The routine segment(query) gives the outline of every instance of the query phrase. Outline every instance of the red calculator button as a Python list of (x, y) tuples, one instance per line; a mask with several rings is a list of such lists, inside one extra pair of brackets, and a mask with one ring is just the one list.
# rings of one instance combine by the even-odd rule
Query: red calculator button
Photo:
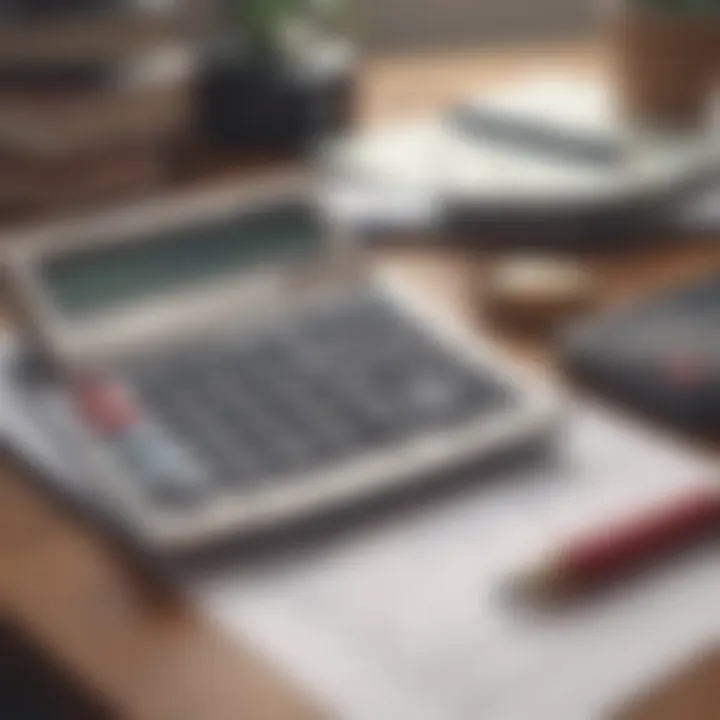
[(79, 381), (75, 384), (74, 393), (76, 404), (80, 415), (93, 431), (103, 435), (116, 435), (126, 431), (137, 423), (141, 415), (140, 409), (131, 395), (121, 384), (102, 378), (93, 378)]

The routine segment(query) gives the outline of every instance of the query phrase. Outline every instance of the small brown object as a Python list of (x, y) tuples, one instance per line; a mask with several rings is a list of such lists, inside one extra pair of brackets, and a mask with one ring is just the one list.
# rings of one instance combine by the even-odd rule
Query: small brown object
[(720, 17), (709, 16), (692, 17), (659, 11), (655, 12), (621, 8), (612, 13), (611, 25), (614, 72), (620, 106), (628, 120), (655, 126), (674, 128), (691, 128), (701, 126), (709, 119), (711, 95), (717, 74), (716, 61), (720, 55), (716, 46), (720, 38)]
[(593, 302), (595, 286), (592, 276), (588, 269), (579, 261), (551, 256), (536, 256), (528, 255), (508, 257), (497, 261), (478, 278), (480, 300), (483, 311), (488, 320), (505, 328), (537, 333), (544, 333), (552, 330), (560, 323), (588, 308)]

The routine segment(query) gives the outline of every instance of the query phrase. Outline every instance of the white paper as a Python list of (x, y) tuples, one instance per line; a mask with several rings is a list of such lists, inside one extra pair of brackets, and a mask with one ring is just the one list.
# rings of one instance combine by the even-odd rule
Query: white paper
[[(663, 134), (631, 130), (624, 125), (615, 108), (609, 83), (575, 74), (542, 71), (465, 99), (466, 104), (502, 111), (529, 121), (535, 120), (573, 134), (618, 140), (627, 150), (625, 161), (616, 165), (592, 165), (555, 161), (546, 155), (529, 153), (492, 140), (471, 139), (440, 117), (403, 118), (365, 129), (337, 144), (329, 156), (328, 169), (337, 176), (336, 186), (354, 200), (345, 200), (346, 216), (350, 222), (381, 224), (385, 219), (390, 230), (404, 221), (411, 230), (429, 219), (436, 222), (447, 198), (489, 204), (497, 202), (527, 204), (613, 203), (631, 198), (633, 194), (682, 186), (686, 180), (715, 170), (720, 157), (717, 133)], [(681, 228), (710, 227), (720, 219), (717, 190), (701, 201), (692, 201), (679, 210)]]
[(562, 461), (514, 475), (499, 484), (478, 485), (435, 505), (375, 523), (362, 532), (252, 571), (239, 568), (188, 582), (189, 591), (213, 618), (240, 638), (251, 640), (278, 665), (312, 691), (342, 720), (589, 720), (600, 717), (635, 692), (673, 670), (720, 637), (720, 555), (710, 546), (594, 602), (551, 618), (540, 618), (509, 604), (498, 592), (507, 576), (543, 548), (553, 546), (563, 538), (714, 481), (715, 466), (597, 410), (577, 406), (568, 425)]
[[(456, 132), (443, 116), (424, 118), (407, 118), (363, 131), (337, 146), (332, 163), (350, 180), (365, 179), (370, 190), (373, 184), (388, 191), (445, 194), (469, 193), (488, 200), (527, 196), (531, 200), (548, 201), (559, 198), (566, 203), (587, 196), (591, 198), (613, 192), (629, 178), (622, 168), (585, 165), (553, 161), (546, 156), (537, 156), (492, 140), (470, 139), (462, 132)], [(619, 125), (608, 109), (607, 94), (603, 85), (572, 76), (541, 73), (504, 87), (464, 100), (466, 104), (505, 111), (523, 118), (551, 123), (562, 130), (619, 138)]]

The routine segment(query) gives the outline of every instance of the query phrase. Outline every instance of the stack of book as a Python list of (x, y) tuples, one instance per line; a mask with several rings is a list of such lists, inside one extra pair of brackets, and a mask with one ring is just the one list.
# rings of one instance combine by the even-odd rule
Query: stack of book
[(184, 33), (181, 0), (14, 0), (0, 5), (0, 208), (44, 214), (144, 192), (164, 181), (172, 150), (188, 119), (194, 65), (191, 45)]

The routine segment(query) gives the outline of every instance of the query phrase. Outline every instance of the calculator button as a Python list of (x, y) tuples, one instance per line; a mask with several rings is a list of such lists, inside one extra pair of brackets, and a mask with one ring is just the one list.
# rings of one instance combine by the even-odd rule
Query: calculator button
[(248, 486), (267, 473), (267, 465), (260, 456), (258, 445), (254, 438), (249, 438), (246, 427), (225, 417), (219, 412), (212, 410), (207, 398), (197, 394), (184, 393), (167, 398), (162, 413), (164, 422), (212, 468), (213, 481), (217, 484), (239, 483)]
[(90, 378), (78, 380), (73, 387), (73, 400), (81, 418), (92, 431), (103, 436), (110, 436), (121, 433), (138, 422), (141, 414), (139, 407), (129, 391), (120, 384), (104, 378)]
[(471, 367), (433, 343), (426, 333), (379, 296), (370, 295), (304, 312), (296, 321), (268, 332), (227, 339), (180, 357), (168, 352), (168, 358), (156, 358), (139, 375), (140, 396), (158, 419), (207, 466), (215, 486), (249, 493), (260, 492), (270, 483), (295, 481), (298, 477), (408, 439), (434, 428), (442, 429), (478, 417), (508, 400), (508, 392), (481, 369)]
[(205, 470), (187, 449), (173, 440), (158, 426), (144, 420), (131, 430), (113, 439), (112, 446), (119, 460), (127, 466), (156, 500), (177, 504), (194, 503), (206, 495), (208, 488)]

